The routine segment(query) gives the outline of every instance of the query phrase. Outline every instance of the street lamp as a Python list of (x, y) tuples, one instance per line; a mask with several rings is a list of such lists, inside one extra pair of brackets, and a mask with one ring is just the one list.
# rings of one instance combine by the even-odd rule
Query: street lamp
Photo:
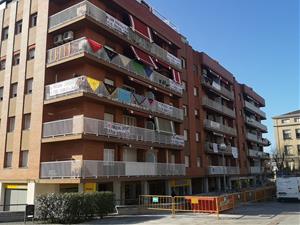
[(226, 150), (227, 149), (225, 144), (223, 143), (221, 144), (220, 145), (220, 149), (222, 154), (223, 164), (224, 171), (223, 176), (224, 189), (225, 193), (227, 191), (226, 176), (227, 171), (225, 166), (226, 166), (225, 162), (225, 158), (224, 154)]

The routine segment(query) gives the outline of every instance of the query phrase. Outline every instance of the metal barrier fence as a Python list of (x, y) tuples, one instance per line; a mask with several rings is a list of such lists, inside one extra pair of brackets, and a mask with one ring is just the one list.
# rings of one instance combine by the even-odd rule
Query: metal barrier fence
[(139, 204), (140, 208), (156, 210), (167, 210), (171, 211), (173, 215), (177, 212), (181, 212), (208, 213), (216, 213), (219, 219), (219, 213), (228, 210), (232, 209), (241, 204), (249, 202), (266, 201), (264, 200), (271, 199), (274, 194), (275, 196), (275, 189), (274, 185), (269, 187), (266, 187), (234, 193), (217, 196), (174, 196), (176, 197), (161, 195), (141, 195), (139, 199)]

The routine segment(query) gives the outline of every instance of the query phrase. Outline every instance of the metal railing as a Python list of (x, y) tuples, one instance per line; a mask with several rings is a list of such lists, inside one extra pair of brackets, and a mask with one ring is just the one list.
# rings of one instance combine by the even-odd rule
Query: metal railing
[(255, 142), (257, 142), (266, 146), (270, 145), (270, 141), (268, 139), (260, 137), (256, 134), (255, 134), (248, 132), (247, 131), (246, 138), (249, 140)]
[(250, 173), (253, 174), (259, 174), (264, 172), (264, 171), (263, 167), (256, 166), (254, 167), (250, 167)]
[(266, 118), (266, 113), (259, 109), (258, 107), (251, 103), (245, 100), (245, 107), (252, 111), (252, 112), (256, 113), (261, 116), (261, 117)]
[(240, 172), (239, 167), (219, 166), (208, 166), (208, 173), (209, 175), (224, 174), (232, 175), (239, 174)]
[(225, 106), (220, 103), (210, 99), (208, 97), (204, 96), (202, 99), (202, 104), (210, 108), (215, 109), (215, 110), (223, 113), (231, 117), (235, 118), (235, 110), (229, 108)]
[(211, 120), (205, 119), (204, 121), (204, 125), (206, 128), (221, 132), (235, 136), (236, 136), (237, 132), (236, 134), (236, 129), (219, 123)]
[(185, 165), (183, 164), (154, 163), (148, 162), (138, 162), (116, 161), (108, 161), (86, 160), (71, 160), (69, 161), (61, 161), (45, 162), (41, 162), (41, 170), (40, 177), (53, 179), (54, 178), (86, 178), (109, 177), (132, 176), (178, 176), (185, 175)]
[(270, 157), (269, 154), (262, 151), (252, 149), (248, 149), (248, 156), (253, 157), (265, 158), (269, 158)]
[[(104, 97), (110, 100), (115, 101), (122, 104), (145, 110), (152, 112), (159, 113), (166, 115), (179, 120), (183, 120), (183, 110), (167, 104), (133, 93), (121, 88), (116, 88), (113, 93), (109, 93), (106, 88), (104, 82), (93, 80), (93, 81), (98, 83), (97, 89), (89, 84), (89, 77), (83, 76), (59, 82), (49, 85), (45, 86), (45, 100), (49, 100), (61, 97), (70, 95), (76, 93), (80, 93), (82, 92), (94, 94), (101, 97)], [(139, 98), (140, 102), (137, 100)]]
[(137, 141), (170, 145), (178, 146), (180, 147), (184, 146), (184, 140), (183, 136), (179, 135), (167, 134), (156, 132), (158, 131), (143, 128), (117, 123), (101, 120), (91, 118), (83, 117), (83, 115), (79, 115), (69, 119), (47, 122), (43, 124), (43, 138), (48, 138), (68, 135), (73, 134), (90, 134), (98, 136), (114, 137), (120, 139)]
[(229, 90), (218, 84), (214, 82), (210, 82), (209, 80), (204, 77), (202, 77), (201, 80), (202, 84), (213, 89), (219, 93), (232, 100), (234, 99), (234, 92), (231, 90)]
[(205, 151), (209, 153), (220, 154), (222, 154), (222, 152), (227, 155), (232, 155), (232, 150), (231, 146), (226, 146), (226, 150), (225, 151), (220, 148), (220, 144), (210, 142), (206, 142), (205, 145)]
[(67, 24), (80, 18), (88, 16), (106, 27), (111, 30), (120, 34), (127, 39), (127, 40), (136, 44), (157, 57), (169, 63), (179, 69), (182, 69), (182, 65), (181, 60), (161, 47), (154, 43), (152, 43), (139, 35), (129, 27), (103, 10), (88, 1), (84, 1), (72, 6), (49, 17), (49, 29), (54, 29), (65, 24)]
[(246, 117), (245, 120), (246, 123), (252, 126), (254, 126), (264, 131), (267, 131), (267, 126), (266, 126), (259, 122), (254, 119), (250, 118), (251, 117)]
[(118, 54), (112, 59), (109, 58), (106, 52), (103, 48), (95, 53), (91, 48), (88, 43), (87, 37), (83, 37), (73, 41), (56, 47), (48, 50), (47, 57), (47, 64), (50, 65), (75, 56), (83, 53), (87, 53), (97, 58), (114, 65), (138, 76), (140, 76), (154, 83), (169, 89), (180, 94), (184, 93), (183, 92), (183, 88), (181, 84), (179, 84), (163, 75), (153, 70), (150, 75), (147, 74), (143, 65), (138, 63), (134, 60), (120, 54)]

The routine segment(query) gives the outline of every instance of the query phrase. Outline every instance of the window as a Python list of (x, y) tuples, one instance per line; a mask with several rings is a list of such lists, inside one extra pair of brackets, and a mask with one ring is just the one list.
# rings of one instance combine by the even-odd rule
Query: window
[(188, 130), (184, 130), (184, 140), (187, 141), (188, 139)]
[(18, 84), (17, 83), (13, 83), (12, 85), (11, 83), (10, 97), (11, 98), (17, 97), (17, 90)]
[(196, 131), (195, 136), (196, 142), (199, 142), (199, 133), (197, 132)]
[(186, 117), (188, 113), (187, 110), (187, 106), (185, 105), (183, 105), (183, 110), (185, 118)]
[(187, 89), (186, 83), (187, 82), (183, 81), (182, 82), (183, 91), (186, 91)]
[(19, 65), (20, 61), (20, 53), (16, 53), (15, 55), (14, 53), (13, 60), (13, 66)]
[(114, 151), (116, 150), (112, 149), (104, 149), (104, 153), (103, 158), (104, 161), (110, 161), (108, 162), (114, 161)]
[(292, 138), (291, 135), (291, 130), (284, 130), (282, 131), (283, 133), (283, 139), (286, 140), (287, 139), (291, 139)]
[(298, 156), (300, 156), (300, 145), (297, 145), (297, 148)]
[(284, 147), (284, 151), (285, 155), (290, 156), (294, 155), (293, 154), (293, 149), (292, 145), (285, 145)]
[(185, 156), (185, 167), (189, 167), (190, 165), (190, 157), (189, 156)]
[(8, 38), (8, 33), (9, 27), (6, 27), (2, 29), (2, 41), (9, 39)]
[(19, 167), (25, 168), (28, 167), (28, 155), (29, 151), (27, 150), (22, 150), (20, 153), (20, 160)]
[(22, 20), (18, 21), (17, 20), (15, 27), (15, 35), (20, 34), (22, 31)]
[(197, 167), (201, 167), (201, 158), (199, 157), (197, 157)]
[(15, 128), (15, 117), (9, 117), (8, 120), (7, 128), (7, 132), (13, 132)]
[(195, 117), (198, 117), (199, 115), (199, 110), (197, 109), (194, 110)]
[(281, 122), (283, 124), (289, 123), (290, 121), (290, 119), (282, 119)]
[(14, 153), (10, 152), (5, 152), (5, 156), (4, 167), (7, 168), (11, 168), (12, 166), (12, 154)]
[(186, 67), (186, 59), (182, 57), (181, 59), (182, 63), (182, 68), (185, 69)]
[(32, 93), (32, 89), (33, 79), (31, 78), (32, 79), (27, 79), (25, 83), (25, 94), (31, 94)]
[(300, 123), (300, 117), (296, 117), (295, 119), (294, 117), (294, 122), (299, 123)]
[(35, 13), (31, 15), (30, 18), (30, 28), (33, 27), (35, 27), (37, 24), (37, 13)]
[(34, 59), (35, 57), (35, 47), (32, 47), (28, 49), (28, 54), (27, 59), (30, 60)]
[(194, 74), (197, 74), (198, 70), (198, 69), (197, 65), (193, 64), (193, 70)]
[(296, 136), (297, 137), (295, 138), (300, 139), (300, 129), (297, 129), (295, 130)]
[(24, 114), (23, 121), (23, 130), (29, 130), (30, 128), (31, 118), (31, 114), (30, 113), (28, 114)]
[(0, 101), (3, 101), (3, 87), (0, 87)]
[(136, 123), (136, 118), (132, 116), (130, 116), (124, 115), (123, 118), (123, 123), (130, 126), (136, 126), (137, 122)]
[(113, 122), (114, 120), (114, 114), (108, 113), (104, 113), (104, 120), (106, 121)]
[(6, 66), (6, 59), (2, 59), (1, 61), (0, 59), (0, 70), (5, 70)]
[(196, 87), (195, 86), (193, 90), (194, 96), (198, 96), (198, 88)]

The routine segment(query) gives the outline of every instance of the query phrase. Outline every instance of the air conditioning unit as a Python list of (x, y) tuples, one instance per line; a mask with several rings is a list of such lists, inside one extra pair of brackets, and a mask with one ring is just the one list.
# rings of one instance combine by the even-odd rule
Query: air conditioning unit
[(72, 31), (68, 31), (64, 33), (63, 36), (63, 41), (66, 42), (72, 41), (74, 38), (74, 32)]
[(54, 43), (55, 45), (59, 45), (63, 43), (63, 37), (60, 33), (59, 35), (54, 36)]

